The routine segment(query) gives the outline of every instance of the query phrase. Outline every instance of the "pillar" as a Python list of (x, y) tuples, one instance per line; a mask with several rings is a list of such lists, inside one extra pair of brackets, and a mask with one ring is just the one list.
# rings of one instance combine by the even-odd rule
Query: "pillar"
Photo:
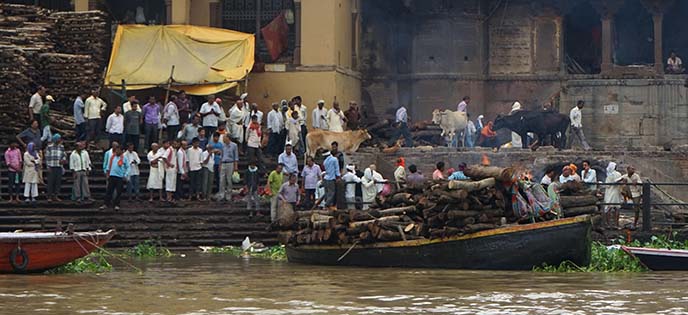
[(88, 11), (89, 9), (89, 0), (74, 0), (74, 10), (78, 12), (81, 11)]
[(294, 16), (295, 24), (294, 23), (295, 30), (295, 47), (293, 55), (293, 64), (297, 65), (301, 65), (301, 27), (302, 23), (301, 20), (302, 6), (301, 0), (294, 0), (295, 8)]
[(165, 0), (166, 16), (165, 24), (171, 24), (172, 20), (172, 0)]
[(660, 14), (653, 14), (654, 34), (654, 53), (655, 71), (660, 75), (664, 74), (663, 59), (663, 14), (659, 13)]
[(190, 0), (171, 0), (171, 19), (167, 20), (167, 24), (171, 24), (184, 25), (190, 24), (190, 20), (191, 2)]
[(613, 52), (612, 25), (612, 16), (602, 16), (602, 55), (601, 74), (611, 74), (613, 67), (613, 58), (612, 60)]

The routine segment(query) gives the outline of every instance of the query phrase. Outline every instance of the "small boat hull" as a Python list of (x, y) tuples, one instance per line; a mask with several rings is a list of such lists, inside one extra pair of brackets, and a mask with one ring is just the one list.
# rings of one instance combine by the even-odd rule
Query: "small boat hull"
[(671, 271), (688, 270), (688, 250), (683, 250), (661, 249), (623, 246), (620, 248), (628, 254), (636, 258), (645, 266), (649, 269), (655, 271)]
[(427, 240), (415, 240), (357, 245), (315, 245), (287, 246), (286, 250), (289, 262), (309, 264), (378, 267), (407, 267), (498, 270), (528, 270), (543, 264), (556, 265), (568, 260), (582, 267), (590, 263), (591, 243), (591, 221), (588, 215), (572, 218), (522, 225), (514, 225), (455, 237)]
[(106, 232), (76, 232), (72, 234), (50, 232), (0, 233), (0, 273), (23, 273), (38, 272), (58, 267), (85, 256), (102, 246), (114, 236), (115, 230), (110, 230)]

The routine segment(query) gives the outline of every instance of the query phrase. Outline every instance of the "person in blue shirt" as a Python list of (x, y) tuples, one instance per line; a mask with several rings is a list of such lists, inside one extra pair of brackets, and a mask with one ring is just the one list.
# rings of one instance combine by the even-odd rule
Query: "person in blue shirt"
[(470, 178), (465, 175), (464, 172), (466, 168), (466, 163), (460, 163), (458, 166), (457, 171), (453, 172), (448, 178), (448, 180), (469, 180)]
[(107, 185), (105, 199), (105, 204), (99, 208), (103, 211), (107, 207), (114, 207), (114, 210), (119, 210), (120, 199), (123, 191), (124, 183), (127, 179), (129, 174), (129, 167), (130, 163), (123, 153), (122, 148), (118, 146), (119, 147), (114, 148), (112, 153), (108, 159), (103, 161), (107, 166), (106, 176), (107, 180)]
[(219, 191), (219, 181), (221, 161), (222, 150), (223, 146), (219, 139), (220, 139), (220, 133), (214, 132), (211, 140), (207, 143), (212, 146), (212, 149), (215, 154), (214, 157), (213, 175), (214, 177), (214, 187), (215, 191)]
[(115, 149), (119, 147), (119, 142), (117, 141), (112, 141), (111, 144), (111, 149), (110, 149), (104, 153), (103, 162), (103, 170), (104, 174), (108, 174), (109, 168), (108, 170), (109, 164), (105, 162), (109, 160), (115, 150)]
[(325, 174), (324, 178), (325, 196), (325, 203), (326, 207), (335, 207), (335, 196), (336, 182), (340, 180), (341, 176), (341, 171), (339, 167), (339, 163), (338, 159), (330, 154), (330, 152), (326, 152), (322, 155), (326, 157), (324, 161)]

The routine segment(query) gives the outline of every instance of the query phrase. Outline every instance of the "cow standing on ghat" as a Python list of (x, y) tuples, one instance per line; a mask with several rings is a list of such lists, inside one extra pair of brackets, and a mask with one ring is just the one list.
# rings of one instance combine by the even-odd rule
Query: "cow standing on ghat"
[(442, 129), (441, 137), (442, 136), (448, 135), (448, 146), (450, 146), (456, 136), (465, 130), (468, 122), (467, 116), (466, 112), (453, 111), (449, 110), (444, 110), (434, 109), (432, 117), (432, 123), (439, 125)]
[(319, 149), (326, 149), (330, 148), (332, 142), (338, 142), (340, 151), (350, 154), (355, 152), (363, 142), (372, 138), (367, 130), (359, 130), (339, 132), (328, 131), (328, 130), (315, 129), (310, 131), (306, 137), (307, 148), (306, 152), (306, 156), (314, 156)]
[(560, 113), (548, 111), (535, 111), (519, 110), (507, 116), (498, 116), (495, 120), (493, 129), (496, 130), (506, 128), (518, 134), (524, 141), (522, 141), (522, 148), (526, 149), (528, 145), (526, 140), (528, 131), (537, 135), (537, 141), (531, 145), (531, 150), (536, 150), (539, 145), (545, 142), (550, 135), (552, 145), (558, 149), (563, 149), (566, 145), (566, 133), (571, 121), (568, 116)]

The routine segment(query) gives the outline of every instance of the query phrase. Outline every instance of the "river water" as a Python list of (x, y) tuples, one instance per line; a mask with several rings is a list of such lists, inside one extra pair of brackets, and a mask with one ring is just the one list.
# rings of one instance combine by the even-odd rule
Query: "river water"
[(0, 314), (274, 314), (572, 314), (688, 314), (688, 273), (584, 274), (553, 274), (547, 273), (404, 269), (337, 268), (301, 265), (255, 259), (246, 259), (220, 254), (186, 253), (186, 256), (135, 262), (145, 271), (141, 274), (118, 265), (116, 271), (103, 274), (23, 275), (0, 275)]

